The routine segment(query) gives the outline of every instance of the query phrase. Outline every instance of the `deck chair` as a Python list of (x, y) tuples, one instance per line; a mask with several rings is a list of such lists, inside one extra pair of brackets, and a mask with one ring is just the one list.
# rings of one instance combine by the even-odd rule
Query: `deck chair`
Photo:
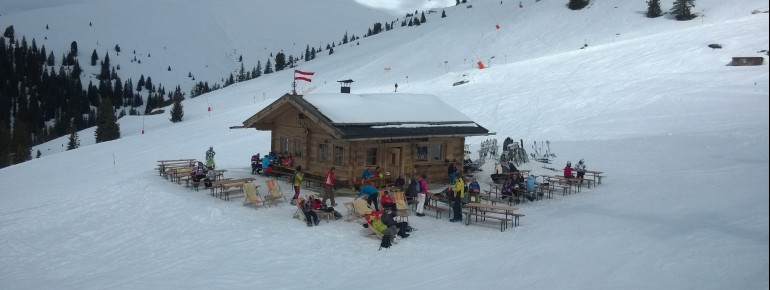
[(286, 202), (288, 202), (285, 197), (275, 179), (265, 179), (268, 188), (268, 192), (264, 200), (268, 203), (268, 208), (271, 204), (276, 205), (282, 198)]
[(297, 208), (292, 218), (296, 218), (300, 220), (300, 221), (304, 221), (307, 219), (306, 218), (303, 211), (302, 212), (302, 207), (301, 205), (302, 203), (305, 199), (301, 197), (299, 197), (295, 203)]
[(372, 222), (374, 217), (378, 218), (379, 220), (380, 216), (375, 212), (370, 214), (369, 214), (362, 218), (363, 222), (365, 222), (368, 226), (368, 227), (371, 231), (368, 235), (372, 237), (382, 238), (383, 234), (383, 233), (376, 230), (374, 226), (372, 226)]
[(364, 198), (359, 197), (350, 202), (345, 204), (348, 211), (348, 215), (346, 219), (349, 222), (355, 220), (360, 222), (360, 220), (373, 211)]
[(405, 196), (404, 192), (395, 192), (394, 195), (394, 201), (396, 205), (396, 214), (399, 221), (407, 221), (408, 223), (408, 217), (410, 216), (410, 212), (408, 203)]
[(256, 185), (251, 182), (244, 183), (243, 189), (245, 194), (244, 206), (252, 206), (256, 209), (260, 205), (264, 206), (264, 203), (259, 196)]

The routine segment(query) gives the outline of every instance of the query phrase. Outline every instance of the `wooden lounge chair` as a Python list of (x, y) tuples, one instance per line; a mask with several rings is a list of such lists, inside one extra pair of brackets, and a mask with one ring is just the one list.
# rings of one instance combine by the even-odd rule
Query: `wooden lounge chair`
[(256, 209), (260, 205), (264, 206), (264, 203), (258, 195), (257, 186), (251, 182), (248, 182), (244, 184), (243, 188), (245, 195), (244, 206), (252, 206)]
[(265, 198), (266, 203), (270, 206), (270, 204), (276, 205), (281, 200), (288, 202), (285, 197), (275, 179), (266, 179), (266, 183), (268, 188), (268, 192)]
[(296, 218), (300, 220), (301, 221), (305, 221), (306, 219), (306, 215), (305, 217), (303, 210), (302, 212), (302, 207), (301, 205), (303, 201), (305, 201), (306, 200), (302, 197), (299, 197), (296, 201), (295, 203), (297, 208), (292, 218)]
[(396, 205), (397, 211), (396, 209), (397, 218), (401, 221), (407, 221), (408, 223), (408, 217), (410, 216), (410, 212), (409, 208), (404, 192), (395, 192), (394, 195), (395, 199), (394, 200)]

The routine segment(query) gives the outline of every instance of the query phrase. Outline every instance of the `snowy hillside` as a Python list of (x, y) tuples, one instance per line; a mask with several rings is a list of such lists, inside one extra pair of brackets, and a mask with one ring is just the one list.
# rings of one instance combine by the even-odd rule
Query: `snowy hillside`
[[(214, 289), (361, 289), (502, 289), (767, 289), (769, 278), (768, 192), (770, 118), (767, 59), (770, 26), (767, 11), (768, 1), (696, 1), (697, 19), (680, 23), (671, 17), (645, 18), (646, 3), (615, 0), (597, 0), (581, 11), (567, 10), (565, 1), (521, 1), (471, 1), (472, 7), (446, 5), (419, 27), (403, 27), (335, 49), (335, 53), (301, 65), (300, 70), (316, 72), (311, 83), (300, 82), (298, 89), (305, 94), (339, 92), (338, 80), (353, 79), (354, 94), (389, 93), (398, 82), (398, 93), (435, 95), (492, 132), (500, 144), (505, 137), (524, 140), (527, 151), (534, 141), (548, 141), (558, 160), (549, 166), (561, 169), (568, 160), (586, 159), (589, 168), (606, 172), (602, 185), (575, 194), (518, 206), (523, 216), (521, 226), (500, 232), (492, 223), (466, 226), (431, 217), (410, 216), (410, 224), (419, 230), (393, 248), (377, 251), (379, 242), (366, 236), (360, 224), (335, 221), (311, 228), (291, 218), (295, 208), (288, 205), (256, 210), (242, 206), (242, 200), (223, 201), (165, 180), (152, 170), (158, 159), (201, 158), (210, 145), (217, 151), (217, 167), (226, 169), (229, 177), (249, 176), (248, 157), (269, 151), (268, 133), (231, 129), (291, 89), (291, 71), (279, 72), (184, 101), (184, 122), (172, 124), (167, 115), (121, 117), (121, 139), (94, 145), (93, 129), (80, 131), (81, 149), (62, 151), (66, 137), (36, 147), (44, 156), (0, 171), (0, 289)], [(125, 33), (124, 51), (130, 51), (129, 38), (143, 54), (152, 50), (153, 80), (168, 66), (211, 67), (210, 78), (233, 69), (234, 57), (245, 51), (262, 49), (261, 41), (249, 38), (257, 23), (286, 21), (285, 14), (249, 2), (175, 1), (74, 1), (7, 1), (0, 5), (0, 25), (14, 24), (17, 35), (44, 35), (46, 20), (55, 28), (74, 21), (86, 27), (92, 17), (99, 34), (48, 35), (65, 44), (75, 37), (110, 48), (115, 40), (100, 40), (121, 30), (157, 32)], [(388, 19), (400, 14), (367, 7), (383, 7), (391, 1), (336, 1), (288, 10), (304, 21), (287, 21), (287, 33), (264, 34), (299, 46), (327, 39), (321, 30), (338, 39), (350, 25), (369, 27), (375, 14)], [(734, 56), (764, 56), (763, 66), (727, 66)], [(519, 166), (537, 175), (556, 174), (533, 162)], [(138, 12), (95, 16), (89, 11), (128, 11)], [(490, 184), (487, 167), (479, 177), (485, 190)], [(468, 138), (467, 142), (475, 152), (483, 138)], [(241, 20), (253, 10), (264, 18)], [(193, 29), (164, 32), (162, 28), (181, 26)], [(479, 60), (489, 67), (480, 71), (474, 66)], [(381, 270), (394, 279), (377, 278)], [(722, 50), (707, 47), (712, 43), (722, 44)], [(261, 60), (244, 53), (245, 61)], [(444, 185), (431, 183), (434, 192)], [(280, 183), (287, 194), (290, 185)], [(460, 79), (467, 84), (451, 86)]]

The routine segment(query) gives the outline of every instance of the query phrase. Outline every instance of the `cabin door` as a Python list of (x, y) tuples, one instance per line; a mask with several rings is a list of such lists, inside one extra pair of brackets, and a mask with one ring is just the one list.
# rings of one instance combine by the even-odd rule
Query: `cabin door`
[(403, 171), (402, 164), (401, 159), (402, 161), (402, 149), (399, 147), (393, 147), (390, 151), (390, 155), (388, 167), (392, 172), (390, 173), (395, 175), (391, 177), (394, 179), (399, 176), (402, 176)]

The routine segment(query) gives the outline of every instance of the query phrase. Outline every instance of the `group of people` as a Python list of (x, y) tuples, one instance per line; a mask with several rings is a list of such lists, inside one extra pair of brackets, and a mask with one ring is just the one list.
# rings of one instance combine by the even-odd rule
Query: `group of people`
[(374, 168), (370, 167), (366, 167), (361, 175), (361, 187), (367, 184), (371, 185), (375, 187), (379, 187), (383, 185), (386, 172), (383, 171), (379, 165)]
[[(409, 232), (414, 231), (407, 222), (396, 222), (397, 211), (397, 207), (395, 203), (385, 203), (382, 210), (376, 209), (374, 211), (363, 197), (359, 197), (353, 200), (353, 206), (354, 210), (364, 217), (365, 222), (362, 226), (367, 227), (371, 227), (374, 232), (382, 235), (381, 244), (381, 248), (388, 248), (393, 244), (397, 244), (403, 238), (409, 237)], [(384, 192), (385, 196), (390, 195)]]
[(251, 160), (251, 164), (252, 174), (261, 174), (265, 176), (269, 177), (273, 175), (273, 165), (277, 162), (278, 158), (272, 151), (265, 155), (260, 158), (260, 154), (252, 155)]
[[(583, 180), (586, 172), (586, 165), (584, 159), (580, 159), (577, 165), (573, 169), (571, 161), (567, 161), (567, 163), (564, 169), (564, 177), (571, 178), (576, 178), (580, 179), (581, 184)], [(573, 170), (576, 171), (577, 175), (574, 175), (572, 172)]]
[[(323, 184), (324, 190), (324, 195), (321, 201), (325, 205), (327, 200), (331, 200), (331, 205), (332, 207), (337, 205), (335, 199), (335, 172), (336, 168), (332, 166), (326, 174)], [(301, 186), (304, 179), (304, 173), (301, 165), (296, 167), (292, 180), (292, 184), (294, 191), (291, 203), (294, 204), (299, 197), (300, 196)]]
[(317, 198), (313, 195), (310, 195), (306, 201), (304, 198), (298, 198), (297, 201), (305, 217), (306, 222), (308, 227), (318, 226), (319, 222), (319, 218), (316, 210), (332, 213), (335, 219), (335, 220), (339, 219), (343, 216), (332, 207), (326, 206), (325, 202)]
[(193, 166), (189, 174), (192, 180), (197, 183), (203, 180), (205, 188), (210, 188), (216, 178), (216, 171), (214, 171), (215, 166), (214, 155), (215, 157), (215, 152), (212, 147), (208, 147), (210, 148), (205, 152), (205, 164), (199, 161)]

